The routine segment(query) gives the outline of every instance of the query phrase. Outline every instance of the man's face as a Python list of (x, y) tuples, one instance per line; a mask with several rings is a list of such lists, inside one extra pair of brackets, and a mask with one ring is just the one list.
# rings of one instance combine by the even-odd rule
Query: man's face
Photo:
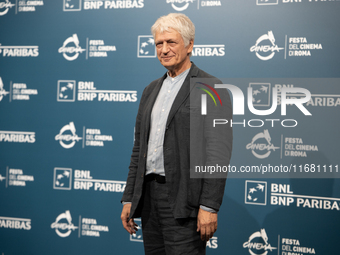
[(155, 41), (157, 53), (158, 58), (162, 65), (169, 70), (179, 70), (186, 61), (190, 61), (189, 54), (192, 50), (193, 46), (193, 41), (190, 41), (186, 48), (182, 37), (177, 31), (173, 29), (169, 29), (169, 31), (165, 31), (162, 33), (157, 32), (155, 35)]

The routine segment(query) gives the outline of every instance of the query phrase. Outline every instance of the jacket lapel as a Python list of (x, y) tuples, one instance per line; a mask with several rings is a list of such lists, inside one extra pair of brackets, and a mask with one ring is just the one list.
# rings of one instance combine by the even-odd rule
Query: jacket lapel
[(189, 95), (192, 88), (190, 85), (190, 80), (192, 77), (196, 77), (199, 69), (197, 67), (193, 62), (190, 70), (179, 91), (174, 101), (168, 116), (167, 123), (166, 125), (167, 127), (172, 120), (174, 116), (177, 112), (180, 107), (187, 98)]
[(159, 79), (157, 84), (153, 90), (151, 92), (149, 98), (146, 103), (145, 109), (143, 115), (144, 117), (145, 115), (145, 123), (146, 127), (147, 139), (149, 139), (150, 126), (151, 114), (153, 107), (160, 90), (164, 80), (166, 78), (166, 74), (161, 78)]

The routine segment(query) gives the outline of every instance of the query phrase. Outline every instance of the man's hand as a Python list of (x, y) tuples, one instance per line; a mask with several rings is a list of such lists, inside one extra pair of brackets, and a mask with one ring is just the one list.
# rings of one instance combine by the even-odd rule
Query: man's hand
[(217, 228), (217, 213), (212, 213), (204, 210), (200, 208), (198, 213), (197, 222), (197, 232), (201, 231), (200, 232), (202, 242), (203, 241), (208, 241), (213, 235), (216, 232)]
[(126, 203), (123, 207), (121, 215), (121, 218), (123, 226), (130, 234), (135, 234), (137, 230), (138, 231), (137, 227), (138, 225), (133, 221), (135, 220), (131, 219), (129, 221), (129, 217), (131, 208), (131, 203), (127, 204)]

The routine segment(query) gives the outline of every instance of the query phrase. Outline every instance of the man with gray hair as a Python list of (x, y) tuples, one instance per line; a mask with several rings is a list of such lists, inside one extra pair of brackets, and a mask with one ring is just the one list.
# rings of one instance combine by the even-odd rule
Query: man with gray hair
[[(157, 56), (161, 64), (169, 71), (162, 77), (152, 82), (145, 88), (140, 103), (135, 126), (135, 139), (126, 186), (122, 199), (123, 207), (121, 218), (124, 228), (131, 234), (135, 234), (137, 230), (134, 218), (141, 217), (145, 254), (164, 254), (205, 254), (206, 243), (213, 235), (217, 228), (217, 214), (222, 202), (226, 178), (190, 178), (190, 115), (192, 108), (189, 95), (194, 88), (189, 81), (193, 78), (210, 78), (216, 83), (221, 83), (218, 79), (201, 70), (189, 60), (193, 49), (195, 34), (195, 26), (185, 14), (172, 13), (168, 15), (160, 17), (151, 28), (155, 41)], [(220, 133), (204, 131), (205, 123), (198, 125), (198, 134), (202, 134), (201, 148), (213, 147), (213, 143), (224, 137), (226, 141), (220, 149), (210, 153), (206, 160), (211, 160), (222, 157), (228, 165), (231, 156), (232, 138), (231, 129), (225, 128)], [(225, 111), (227, 117), (231, 118), (231, 103), (228, 95), (223, 103)]]

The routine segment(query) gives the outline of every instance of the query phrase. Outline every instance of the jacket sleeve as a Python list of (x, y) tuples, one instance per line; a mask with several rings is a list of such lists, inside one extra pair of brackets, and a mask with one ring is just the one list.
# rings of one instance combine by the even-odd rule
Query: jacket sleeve
[(125, 190), (122, 197), (121, 202), (131, 202), (133, 196), (136, 177), (139, 163), (140, 151), (140, 137), (141, 125), (142, 119), (143, 107), (145, 104), (146, 99), (145, 98), (145, 94), (146, 88), (143, 92), (139, 106), (138, 112), (137, 114), (135, 126), (134, 145), (132, 151), (131, 159), (130, 160), (129, 171), (126, 183)]
[[(232, 133), (232, 128), (230, 124), (232, 117), (232, 109), (231, 102), (228, 91), (225, 89), (221, 89), (217, 91), (221, 97), (223, 105), (216, 107), (213, 102), (213, 100), (208, 100), (208, 112), (204, 119), (204, 129), (203, 133), (205, 142), (205, 152), (206, 158), (205, 163), (206, 167), (215, 167), (216, 171), (220, 167), (228, 167), (230, 161), (232, 148), (232, 142), (233, 138)], [(207, 172), (204, 176), (202, 186), (202, 190), (200, 198), (200, 204), (214, 209), (218, 211), (222, 203), (225, 187), (227, 175), (227, 172), (216, 172), (211, 174)], [(213, 128), (213, 123), (214, 119), (226, 119), (229, 123), (222, 125), (216, 125)], [(216, 83), (221, 83), (220, 81)]]

